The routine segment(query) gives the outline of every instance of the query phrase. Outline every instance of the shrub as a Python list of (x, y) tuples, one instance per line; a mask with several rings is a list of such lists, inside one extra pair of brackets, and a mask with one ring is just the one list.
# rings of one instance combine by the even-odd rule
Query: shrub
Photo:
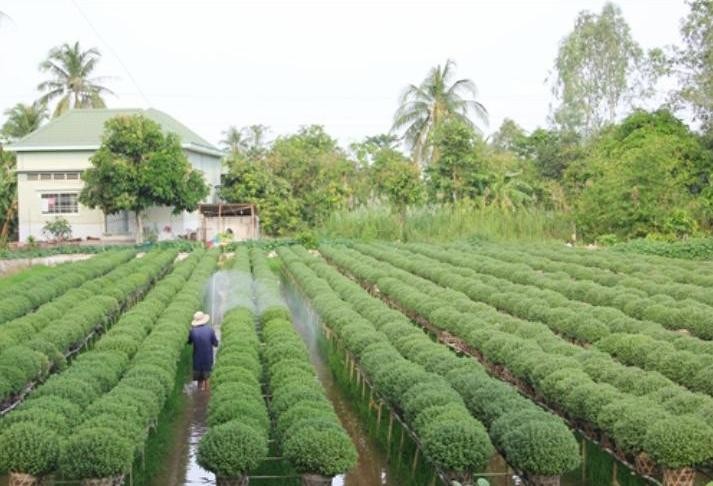
[(299, 472), (318, 473), (327, 476), (332, 476), (349, 470), (356, 464), (357, 458), (356, 451), (351, 441), (344, 431), (337, 427), (316, 428), (312, 427), (300, 427), (283, 442), (283, 449), (285, 456), (295, 467)]
[(0, 436), (0, 470), (30, 474), (36, 476), (42, 476), (53, 471), (56, 467), (60, 452), (60, 439), (58, 435), (37, 424), (27, 422), (14, 424), (7, 428)]
[(112, 477), (127, 472), (131, 466), (133, 459), (133, 447), (132, 443), (110, 428), (88, 428), (83, 429), (72, 435), (62, 449), (60, 460), (60, 469), (65, 477), (77, 479), (86, 479)]
[(482, 425), (472, 419), (467, 421), (459, 420), (450, 420), (438, 421), (424, 427), (421, 435), (425, 454), (448, 471), (460, 472), (479, 471), (483, 469), (494, 452), (493, 447)]
[(215, 473), (218, 477), (237, 478), (256, 468), (268, 456), (268, 437), (264, 432), (236, 420), (220, 425), (211, 427), (200, 442), (197, 454), (197, 461), (203, 467)]
[(661, 466), (672, 469), (703, 464), (713, 459), (713, 443), (711, 429), (705, 422), (689, 417), (670, 417), (665, 420), (661, 420), (650, 425), (644, 437), (644, 449)]
[(579, 465), (580, 461), (578, 444), (566, 427), (558, 427), (541, 421), (529, 421), (506, 434), (503, 438), (503, 445), (507, 453), (508, 460), (521, 469), (533, 474), (548, 475), (558, 475), (565, 471), (571, 471)]

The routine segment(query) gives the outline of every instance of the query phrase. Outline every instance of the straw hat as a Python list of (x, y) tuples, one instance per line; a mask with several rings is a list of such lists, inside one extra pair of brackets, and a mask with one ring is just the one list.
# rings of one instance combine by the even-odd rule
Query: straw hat
[(192, 326), (199, 326), (205, 324), (210, 320), (210, 316), (206, 314), (201, 311), (197, 311), (194, 315), (193, 317)]

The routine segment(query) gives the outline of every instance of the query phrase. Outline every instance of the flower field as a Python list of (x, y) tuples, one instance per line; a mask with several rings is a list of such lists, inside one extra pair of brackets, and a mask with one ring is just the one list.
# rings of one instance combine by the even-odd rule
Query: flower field
[[(133, 250), (113, 250), (81, 262), (32, 270), (0, 280), (2, 320), (0, 329), (0, 466), (17, 484), (49, 478), (62, 481), (131, 483), (132, 472), (159, 424), (165, 405), (180, 383), (187, 334), (194, 311), (205, 307), (208, 285), (216, 271), (230, 276), (225, 287), (216, 289), (223, 311), (216, 325), (220, 338), (205, 417), (206, 429), (196, 446), (197, 463), (220, 484), (248, 484), (252, 478), (283, 478), (286, 484), (325, 485), (354, 468), (360, 456), (354, 438), (316, 372), (314, 362), (285, 294), (288, 285), (319, 320), (318, 332), (339, 354), (339, 368), (366, 403), (390, 451), (396, 442), (393, 426), (410, 441), (409, 468), (428, 467), (430, 484), (474, 484), (497, 459), (528, 485), (599, 484), (568, 479), (585, 465), (582, 437), (633, 471), (639, 479), (674, 486), (701, 484), (713, 461), (713, 264), (542, 246), (351, 242), (322, 245), (314, 252), (297, 245), (279, 247), (271, 256), (257, 246), (237, 246), (231, 254), (197, 249), (180, 259), (176, 249), (156, 249), (140, 255)], [(404, 477), (403, 484), (418, 484)]]

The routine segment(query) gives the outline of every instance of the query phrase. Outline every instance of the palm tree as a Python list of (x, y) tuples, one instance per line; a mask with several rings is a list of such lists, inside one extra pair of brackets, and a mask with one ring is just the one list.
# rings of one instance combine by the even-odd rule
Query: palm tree
[(459, 118), (473, 128), (477, 129), (470, 117), (471, 113), (483, 123), (487, 125), (487, 111), (481, 103), (475, 100), (477, 96), (477, 89), (473, 81), (465, 78), (453, 81), (455, 62), (448, 59), (444, 66), (439, 65), (431, 69), (419, 86), (411, 84), (403, 92), (400, 99), (400, 105), (395, 114), (392, 131), (403, 131), (402, 137), (408, 147), (413, 153), (414, 158), (420, 165), (426, 165), (431, 157), (430, 137), (435, 127), (449, 117)]
[(59, 116), (71, 108), (102, 108), (107, 105), (101, 95), (114, 93), (100, 84), (106, 78), (96, 77), (91, 77), (101, 57), (100, 52), (95, 48), (84, 50), (80, 49), (79, 41), (72, 45), (64, 44), (51, 50), (46, 60), (40, 64), (40, 70), (49, 73), (52, 78), (40, 84), (37, 89), (45, 93), (39, 101), (48, 104), (55, 99), (60, 98), (52, 116)]
[(245, 135), (246, 145), (248, 153), (253, 156), (258, 156), (262, 154), (267, 143), (266, 139), (266, 135), (269, 131), (269, 127), (261, 124), (256, 124), (243, 128), (242, 130)]
[(515, 172), (506, 172), (495, 174), (492, 182), (486, 189), (483, 195), (483, 201), (485, 206), (493, 206), (504, 210), (513, 211), (519, 208), (524, 207), (535, 202), (534, 190), (529, 184), (519, 178), (523, 171), (517, 171)]
[(39, 128), (42, 122), (46, 120), (48, 115), (46, 105), (36, 101), (31, 105), (19, 103), (4, 112), (7, 118), (0, 131), (3, 137), (9, 140), (15, 140), (21, 138)]
[(224, 139), (219, 142), (221, 143), (232, 156), (242, 153), (246, 146), (246, 141), (243, 135), (243, 130), (239, 130), (234, 126), (230, 126), (227, 130), (223, 131)]

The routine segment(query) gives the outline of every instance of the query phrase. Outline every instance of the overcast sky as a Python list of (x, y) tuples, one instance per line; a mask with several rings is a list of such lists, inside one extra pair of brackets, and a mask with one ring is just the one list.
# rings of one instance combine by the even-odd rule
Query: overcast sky
[[(153, 107), (167, 112), (216, 144), (227, 126), (261, 123), (271, 127), (271, 137), (296, 130), (301, 124), (321, 124), (343, 144), (388, 131), (400, 92), (406, 84), (420, 82), (430, 67), (452, 58), (458, 63), (457, 75), (473, 79), (480, 90), (479, 98), (489, 111), (490, 124), (485, 133), (493, 132), (505, 117), (513, 118), (528, 130), (545, 124), (552, 97), (546, 81), (561, 39), (572, 29), (577, 12), (586, 9), (599, 12), (605, 1), (565, 0), (536, 1), (336, 0), (325, 1), (161, 0), (0, 0), (0, 10), (12, 18), (0, 23), (0, 107), (2, 111), (21, 101), (30, 102), (37, 97), (36, 86), (43, 78), (37, 67), (52, 46), (79, 40), (83, 47), (97, 46), (103, 55), (97, 74), (113, 77), (106, 84), (118, 94), (106, 100), (110, 107)], [(618, 0), (635, 38), (645, 48), (678, 42), (679, 21), (688, 12), (683, 0)]]

